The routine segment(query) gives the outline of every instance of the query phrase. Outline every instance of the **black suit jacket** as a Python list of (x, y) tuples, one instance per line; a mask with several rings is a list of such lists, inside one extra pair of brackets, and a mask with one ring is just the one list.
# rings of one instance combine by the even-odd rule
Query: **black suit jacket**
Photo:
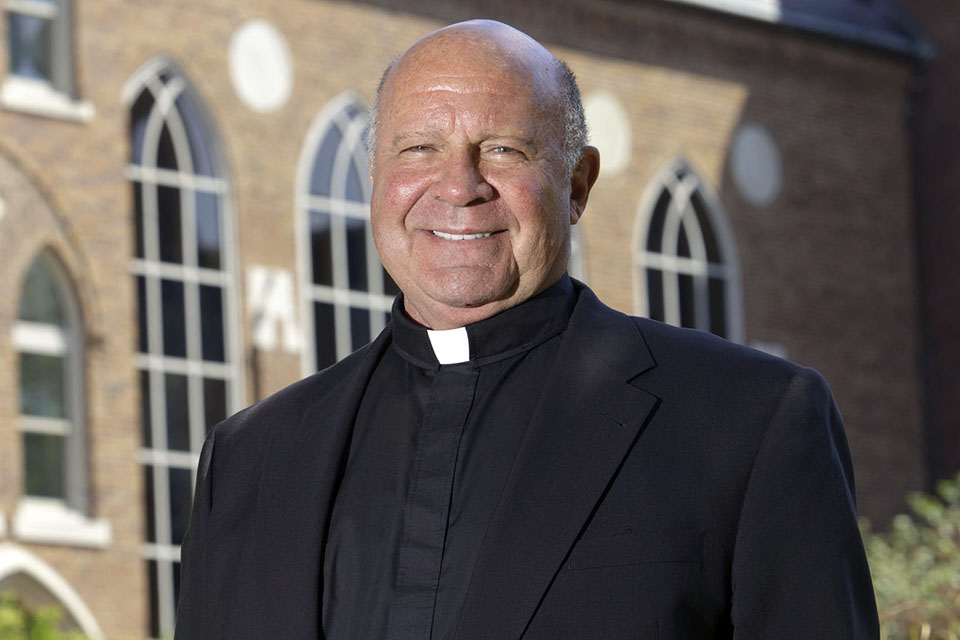
[[(865, 639), (878, 637), (875, 601), (856, 521), (853, 474), (842, 424), (827, 386), (816, 372), (697, 332), (626, 316), (603, 306), (589, 290), (578, 284), (579, 299), (546, 386), (482, 544), (458, 625), (456, 639), (714, 639)], [(389, 327), (375, 342), (328, 369), (295, 384), (225, 421), (210, 433), (202, 452), (192, 520), (182, 549), (182, 582), (176, 639), (309, 639), (323, 637), (320, 619), (324, 542), (359, 403), (372, 371), (390, 340)]]

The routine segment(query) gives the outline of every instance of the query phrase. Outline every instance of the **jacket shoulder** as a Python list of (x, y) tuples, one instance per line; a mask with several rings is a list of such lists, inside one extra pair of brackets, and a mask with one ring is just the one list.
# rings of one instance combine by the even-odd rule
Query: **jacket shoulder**
[(373, 355), (384, 339), (383, 334), (378, 340), (359, 349), (340, 361), (316, 373), (310, 375), (279, 390), (250, 406), (230, 416), (215, 426), (211, 434), (216, 440), (218, 449), (235, 444), (265, 444), (278, 425), (291, 424), (298, 422), (306, 408), (335, 392), (338, 388), (363, 362), (366, 357)]

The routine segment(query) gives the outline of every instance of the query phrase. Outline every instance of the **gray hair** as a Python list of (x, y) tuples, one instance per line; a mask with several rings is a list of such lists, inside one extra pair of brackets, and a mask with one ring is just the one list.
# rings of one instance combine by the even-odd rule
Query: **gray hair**
[[(560, 88), (560, 117), (562, 126), (563, 144), (562, 150), (564, 171), (567, 177), (571, 177), (579, 162), (587, 142), (588, 132), (581, 97), (574, 73), (564, 61), (554, 58), (556, 79)], [(370, 112), (370, 116), (364, 135), (370, 165), (373, 167), (379, 121), (379, 110), (381, 95), (385, 84), (391, 72), (399, 59), (399, 56), (391, 61), (381, 76)]]

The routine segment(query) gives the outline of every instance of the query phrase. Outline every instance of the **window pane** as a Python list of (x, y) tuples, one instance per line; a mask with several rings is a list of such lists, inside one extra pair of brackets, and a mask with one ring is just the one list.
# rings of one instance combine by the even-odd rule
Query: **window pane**
[(690, 201), (699, 223), (704, 243), (708, 261), (712, 263), (721, 263), (721, 258), (718, 243), (714, 230), (707, 213), (708, 210), (700, 191), (695, 191), (691, 194)]
[(175, 607), (179, 604), (179, 598), (181, 579), (180, 563), (177, 562), (172, 563), (173, 585), (173, 594)]
[(363, 184), (365, 172), (361, 173), (355, 161), (351, 159), (347, 176), (345, 195), (345, 199), (349, 201), (362, 203), (366, 201), (364, 185)]
[(197, 264), (202, 267), (216, 269), (221, 268), (221, 251), (219, 211), (219, 200), (216, 194), (196, 192), (196, 234), (198, 246)]
[(20, 320), (65, 326), (65, 317), (60, 302), (59, 294), (53, 275), (42, 259), (38, 257), (31, 265), (23, 282), (18, 315)]
[(690, 247), (687, 232), (687, 224), (681, 223), (679, 227), (677, 240), (676, 253), (675, 255), (682, 257), (691, 257)]
[(167, 445), (170, 450), (190, 451), (189, 424), (189, 407), (187, 377), (179, 374), (165, 374), (165, 399), (167, 427)]
[(331, 180), (333, 165), (337, 150), (342, 140), (342, 136), (339, 129), (336, 125), (332, 125), (328, 129), (316, 155), (313, 168), (311, 174), (310, 193), (314, 195), (329, 196), (331, 192)]
[(332, 305), (315, 301), (314, 306), (315, 343), (317, 370), (322, 369), (336, 362), (336, 352), (334, 310)]
[(148, 371), (139, 371), (140, 386), (142, 437), (142, 446), (146, 448), (151, 448), (153, 439), (152, 432), (151, 400), (150, 387), (150, 375)]
[(352, 290), (367, 291), (367, 256), (366, 252), (367, 234), (367, 226), (366, 221), (348, 216), (345, 220), (346, 224), (349, 285)]
[(149, 116), (154, 104), (153, 96), (149, 90), (145, 88), (136, 99), (131, 109), (129, 127), (130, 125), (130, 139), (131, 143), (130, 152), (130, 161), (135, 164), (143, 164), (143, 145), (146, 128)]
[(313, 283), (318, 284), (332, 286), (333, 282), (331, 248), (331, 219), (328, 213), (317, 211), (310, 211), (311, 250), (313, 277)]
[(186, 530), (189, 518), (191, 505), (191, 492), (192, 486), (190, 469), (169, 468), (171, 542), (176, 545), (181, 544)]
[(649, 225), (646, 246), (648, 251), (660, 253), (662, 249), (663, 234), (665, 221), (671, 198), (670, 192), (665, 188), (661, 193), (656, 203)]
[(160, 259), (166, 262), (183, 263), (180, 194), (180, 190), (172, 187), (157, 186), (160, 251)]
[(680, 309), (680, 326), (685, 327), (695, 328), (696, 326), (693, 277), (685, 274), (678, 274), (678, 278)]
[(52, 21), (40, 17), (8, 12), (8, 34), (10, 49), (10, 73), (19, 76), (52, 81), (51, 52), (52, 43), (51, 32)]
[(725, 301), (725, 282), (719, 278), (710, 278), (709, 283), (710, 331), (718, 336), (727, 337), (726, 315), (725, 310), (726, 306)]
[(659, 270), (647, 269), (647, 295), (648, 317), (655, 320), (662, 321), (665, 319), (662, 274)]
[(141, 184), (137, 181), (132, 182), (133, 190), (134, 218), (134, 228), (135, 236), (134, 240), (135, 248), (135, 256), (138, 258), (144, 258), (144, 245), (143, 192)]
[(155, 493), (153, 471), (154, 473), (154, 467), (150, 465), (144, 465), (143, 469), (144, 473), (145, 509), (146, 538), (147, 542), (157, 542), (156, 534)]
[(203, 381), (205, 424), (207, 433), (214, 426), (227, 417), (226, 386), (226, 381), (221, 379), (215, 379), (205, 378)]
[(205, 361), (225, 362), (225, 350), (222, 291), (218, 286), (200, 285), (200, 302), (202, 345), (202, 356)]
[(66, 418), (64, 379), (64, 358), (59, 356), (51, 356), (28, 353), (20, 353), (20, 373), (21, 413), (25, 415), (59, 418)]
[(365, 309), (351, 308), (350, 311), (351, 331), (352, 349), (355, 350), (370, 342), (371, 337), (370, 320), (370, 311)]
[(162, 127), (157, 149), (157, 153), (156, 166), (177, 171), (178, 166), (175, 149), (166, 122)]
[(149, 616), (150, 638), (160, 638), (162, 635), (160, 630), (159, 615), (158, 586), (158, 575), (157, 562), (154, 560), (147, 560), (148, 569), (149, 597), (150, 606)]
[(184, 305), (184, 287), (182, 282), (163, 280), (161, 286), (164, 350), (166, 356), (186, 357), (186, 343)]
[(63, 436), (29, 433), (24, 433), (25, 494), (33, 496), (57, 498), (65, 498), (65, 491), (63, 470), (64, 464), (64, 440)]
[(139, 351), (146, 354), (149, 350), (148, 343), (148, 327), (146, 281), (144, 276), (137, 276), (138, 313), (139, 341)]
[(182, 91), (175, 101), (177, 109), (185, 127), (193, 164), (193, 173), (198, 175), (215, 176), (215, 167), (211, 150), (207, 142), (210, 137), (204, 126), (204, 117), (193, 95), (188, 91)]

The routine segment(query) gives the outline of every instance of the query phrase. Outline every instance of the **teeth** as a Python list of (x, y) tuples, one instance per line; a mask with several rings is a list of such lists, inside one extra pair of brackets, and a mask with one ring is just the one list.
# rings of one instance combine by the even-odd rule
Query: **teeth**
[(462, 234), (451, 234), (435, 230), (432, 230), (433, 234), (444, 239), (453, 240), (470, 240), (483, 238), (491, 236), (492, 233)]

